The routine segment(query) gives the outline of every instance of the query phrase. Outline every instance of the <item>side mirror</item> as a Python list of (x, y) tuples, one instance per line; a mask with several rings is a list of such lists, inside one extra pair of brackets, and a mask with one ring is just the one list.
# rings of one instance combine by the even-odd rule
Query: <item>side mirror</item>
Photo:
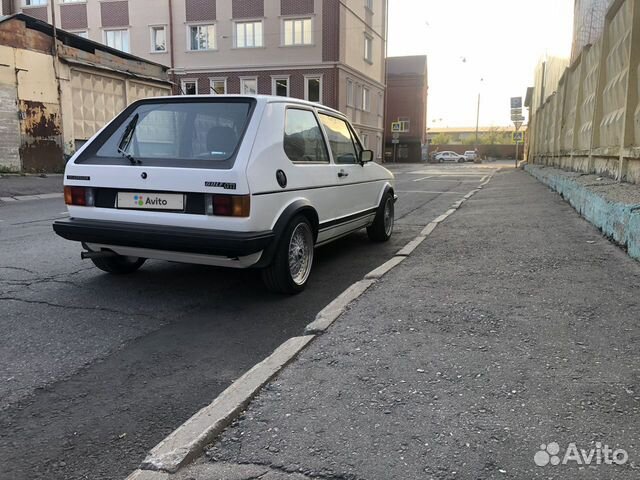
[(371, 150), (363, 150), (360, 152), (360, 156), (359, 160), (361, 164), (364, 164), (373, 161), (374, 157), (374, 152)]

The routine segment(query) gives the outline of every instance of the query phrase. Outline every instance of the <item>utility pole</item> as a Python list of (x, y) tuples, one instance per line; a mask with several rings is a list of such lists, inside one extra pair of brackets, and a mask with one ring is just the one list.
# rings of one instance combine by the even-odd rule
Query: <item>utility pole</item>
[(477, 151), (479, 140), (479, 116), (480, 110), (481, 94), (482, 93), (478, 92), (477, 107), (476, 123), (475, 138), (475, 147), (476, 151)]

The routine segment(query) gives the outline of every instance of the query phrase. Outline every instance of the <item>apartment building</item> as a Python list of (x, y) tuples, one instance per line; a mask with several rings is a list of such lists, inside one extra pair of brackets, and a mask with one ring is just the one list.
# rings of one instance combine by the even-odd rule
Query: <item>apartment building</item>
[(21, 12), (57, 25), (64, 29), (90, 39), (170, 67), (176, 93), (191, 94), (268, 94), (297, 97), (324, 104), (344, 112), (358, 129), (363, 143), (381, 158), (383, 151), (383, 129), (387, 16), (387, 0), (1, 0), (6, 13)]

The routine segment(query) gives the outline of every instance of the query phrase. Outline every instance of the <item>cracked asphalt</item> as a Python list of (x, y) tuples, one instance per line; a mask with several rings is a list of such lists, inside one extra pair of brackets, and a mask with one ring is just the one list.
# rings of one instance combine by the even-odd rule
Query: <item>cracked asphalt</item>
[(80, 246), (57, 237), (51, 229), (52, 221), (65, 215), (62, 199), (0, 203), (0, 447), (0, 477), (4, 480), (106, 479), (123, 478), (135, 468), (153, 446), (291, 336), (300, 335), (316, 313), (350, 285), (392, 256), (428, 223), (480, 183), (497, 166), (421, 165), (393, 166), (398, 182), (397, 227), (392, 241), (383, 245), (370, 243), (363, 231), (319, 250), (307, 291), (295, 297), (275, 296), (264, 291), (258, 273), (151, 261), (132, 276), (108, 276), (79, 258)]
[[(461, 479), (630, 480), (640, 478), (640, 358), (637, 347), (640, 339), (640, 265), (604, 237), (555, 194), (522, 171), (497, 172), (489, 184), (434, 230), (413, 254), (355, 301), (328, 331), (313, 342), (265, 388), (195, 465), (176, 476), (174, 480), (299, 480), (322, 479), (347, 480), (450, 480)], [(620, 465), (604, 463), (604, 447), (626, 450), (629, 459)], [(592, 461), (587, 465), (565, 455), (572, 444)], [(548, 450), (561, 464), (545, 464), (553, 458), (540, 449), (558, 443)]]

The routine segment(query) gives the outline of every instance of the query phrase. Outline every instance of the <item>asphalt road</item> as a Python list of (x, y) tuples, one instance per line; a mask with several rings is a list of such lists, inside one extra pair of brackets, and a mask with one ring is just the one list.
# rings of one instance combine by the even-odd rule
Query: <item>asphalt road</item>
[(0, 203), (0, 363), (0, 479), (109, 479), (125, 477), (153, 446), (255, 364), (263, 359), (287, 338), (301, 334), (306, 324), (339, 293), (389, 258), (427, 224), (473, 188), (500, 165), (481, 165), (408, 165), (392, 167), (397, 176), (396, 230), (391, 241), (383, 245), (370, 243), (363, 231), (319, 250), (307, 290), (298, 296), (286, 297), (266, 293), (256, 271), (241, 271), (150, 261), (136, 274), (123, 277), (108, 276), (79, 258), (80, 246), (57, 237), (50, 228), (53, 220), (65, 216), (62, 199)]

